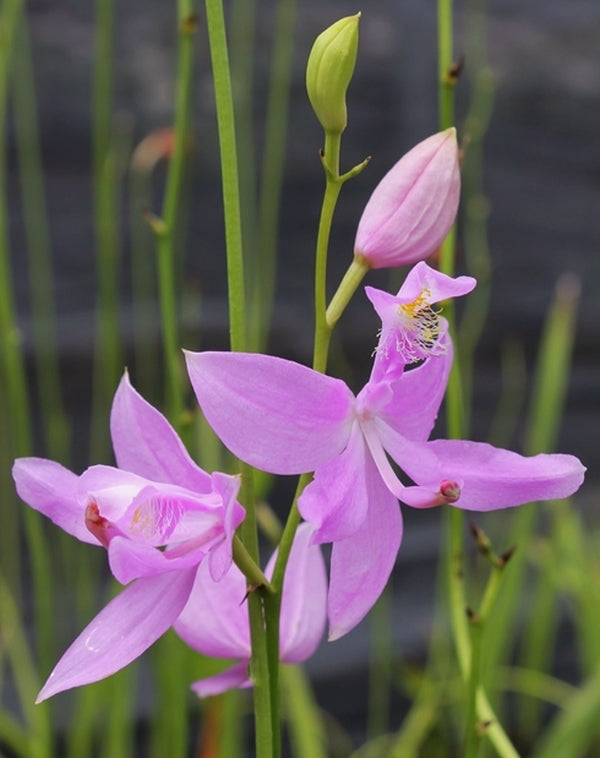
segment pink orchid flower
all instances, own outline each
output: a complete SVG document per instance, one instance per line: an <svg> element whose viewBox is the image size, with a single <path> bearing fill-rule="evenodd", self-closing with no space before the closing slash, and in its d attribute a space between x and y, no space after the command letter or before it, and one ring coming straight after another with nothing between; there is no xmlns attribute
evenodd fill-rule
<svg viewBox="0 0 600 758"><path fill-rule="evenodd" d="M373 192L364 210L358 225L354 247L355 256L366 261L371 268L395 267L415 263L431 255L443 241L454 222L458 207L460 191L460 178L456 130L451 128L425 139L403 156L382 179Z"/></svg>
<svg viewBox="0 0 600 758"><path fill-rule="evenodd" d="M252 686L248 670L251 652L248 612L244 601L247 591L247 581L237 567L233 566L217 585L203 564L197 572L192 592L186 605L174 626L175 630L189 646L210 657L236 659L238 663L217 675L196 682L191 687L201 697L218 694L232 688L244 688ZM312 543L312 528L307 524L301 524L297 531L287 564L282 595L280 625L280 660L285 663L298 663L304 661L314 653L323 635L326 619L327 582L324 561L319 546ZM264 571L267 578L271 578L277 553L275 552Z"/></svg>
<svg viewBox="0 0 600 758"><path fill-rule="evenodd" d="M93 619L62 657L37 697L39 702L63 690L103 679L137 658L171 626L189 599L199 565L207 555L208 570L215 581L221 580L232 564L231 544L235 529L243 519L244 510L236 501L240 479L220 473L207 474L193 462L170 423L134 390L125 374L114 397L111 418L111 434L118 468L94 465L78 476L54 461L36 458L17 459L12 470L18 494L25 502L81 541L106 547L112 575L127 587Z"/></svg>
<svg viewBox="0 0 600 758"><path fill-rule="evenodd" d="M344 382L288 360L263 355L219 352L186 353L188 371L201 408L216 433L234 454L254 466L278 474L315 473L298 502L301 515L315 527L315 542L333 542L328 601L329 639L336 639L350 631L368 612L387 583L402 538L402 520L397 501L419 508L448 504L467 510L487 511L516 506L530 501L567 497L581 486L585 469L577 458L569 455L541 455L527 457L483 443L458 440L428 441L444 394L453 358L452 347L444 319L435 322L431 303L471 290L475 282L467 276L452 280L421 263L413 270L395 298L372 288L368 294L384 321L371 378L356 398ZM387 457L391 458L415 485L403 485ZM426 357L423 363L409 370L404 370L416 357Z"/></svg>

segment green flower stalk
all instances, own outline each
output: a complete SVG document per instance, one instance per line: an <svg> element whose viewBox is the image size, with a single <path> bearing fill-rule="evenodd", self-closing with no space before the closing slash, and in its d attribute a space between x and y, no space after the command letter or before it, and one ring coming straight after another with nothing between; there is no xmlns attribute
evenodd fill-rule
<svg viewBox="0 0 600 758"><path fill-rule="evenodd" d="M329 27L317 37L309 55L306 72L306 84L308 96L317 117L326 132L341 134L347 125L346 92L354 71L358 45L358 25L361 13L342 18Z"/></svg>

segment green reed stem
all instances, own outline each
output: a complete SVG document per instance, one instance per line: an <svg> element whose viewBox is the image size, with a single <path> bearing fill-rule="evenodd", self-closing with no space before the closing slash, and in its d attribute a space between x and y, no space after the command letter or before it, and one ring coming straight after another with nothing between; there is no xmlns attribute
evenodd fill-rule
<svg viewBox="0 0 600 758"><path fill-rule="evenodd" d="M217 112L221 160L223 200L225 221L225 233L228 267L228 283L230 334L231 349L235 351L244 350L246 346L245 297L242 234L239 191L239 180L233 103L223 8L220 0L205 0Z"/></svg>
<svg viewBox="0 0 600 758"><path fill-rule="evenodd" d="M238 168L233 101L223 6L221 0L205 0L206 13L215 93L221 161L228 281L230 336L231 349L235 351L245 350L247 344L244 271ZM257 758L273 758L277 755L272 716L272 692L270 688L269 667L265 637L262 599L262 590L249 593L248 601L252 655L250 665L252 674L255 717L255 742ZM240 462L242 477L242 501L246 507L246 516L241 527L242 540L252 559L259 563L257 528L252 485L252 468Z"/></svg>
<svg viewBox="0 0 600 758"><path fill-rule="evenodd" d="M367 732L368 737L373 738L389 731L389 722L392 687L392 672L391 663L394 658L394 644L392 636L392 583L390 579L369 615L369 629L370 635L368 699Z"/></svg>
<svg viewBox="0 0 600 758"><path fill-rule="evenodd" d="M12 441L12 456L30 455L32 450L31 425L26 372L22 354L12 294L9 258L8 215L5 180L6 176L6 136L8 87L14 42L22 9L22 3L11 1L3 5L0 20L3 44L0 50L0 332L2 347L0 376L3 380L8 401L8 421L5 431ZM48 552L40 515L27 507L22 513L33 582L33 591L35 599L34 622L40 665L49 666L52 654L53 585ZM3 520L3 545L7 550L2 556L3 570L11 582L15 592L21 594L21 567L19 521L12 511ZM13 505L14 497L11 491L5 502Z"/></svg>
<svg viewBox="0 0 600 758"><path fill-rule="evenodd" d="M20 174L21 193L29 262L29 283L33 320L34 352L40 413L42 418L47 453L53 458L67 462L70 432L62 397L56 331L55 300L51 259L50 233L46 207L31 47L27 18L22 16L18 37L18 53L16 57L13 76L14 85L13 93L15 128Z"/></svg>
<svg viewBox="0 0 600 758"><path fill-rule="evenodd" d="M451 624L461 675L467 686L466 749L475 757L478 748L479 736L476 722L491 722L485 732L500 756L514 758L517 754L492 711L480 682L481 660L478 639L473 648L466 609L466 600L463 569L463 554L464 514L460 509L448 508L447 513L447 569ZM454 125L454 102L453 93L457 75L453 54L453 9L452 0L438 0L439 125L442 130ZM458 355L450 373L446 402L448 434L450 438L461 438L464 428L463 394ZM440 270L449 275L454 275L455 232L453 228L443 244L440 259ZM454 315L452 306L445 313L454 332Z"/></svg>
<svg viewBox="0 0 600 758"><path fill-rule="evenodd" d="M323 725L310 685L304 672L300 666L293 666L287 665L282 668L281 675L286 707L286 719L289 724L290 740L295 758L327 758L326 743Z"/></svg>
<svg viewBox="0 0 600 758"><path fill-rule="evenodd" d="M35 705L34 701L40 685L35 665L27 641L27 636L20 621L21 613L8 586L0 575L0 605L2 612L0 623L0 641L2 652L11 665L19 701L27 726L27 732L18 733L11 722L4 719L0 719L0 738L4 742L4 727L24 747L23 758L49 758L53 755L51 725L48 704Z"/></svg>
<svg viewBox="0 0 600 758"><path fill-rule="evenodd" d="M366 161L343 175L339 174L340 146L340 134L326 133L324 149L321 156L326 182L318 230L315 259L315 327L313 369L325 373L331 334L335 322L328 323L327 292L327 260L332 220L340 190L344 182L361 171ZM284 575L296 530L301 520L297 507L297 499L311 479L311 475L304 475L300 478L279 546L271 583L275 592L265 600L265 610L267 622L267 639L272 691L273 728L276 735L276 746L280 745L278 707L279 629L279 618ZM366 272L366 268L362 275L345 277L337 292L340 305L336 309L337 320Z"/></svg>
<svg viewBox="0 0 600 758"><path fill-rule="evenodd" d="M156 368L159 363L158 353L154 340L154 331L152 327L155 315L156 285L156 267L151 257L154 242L150 228L144 217L151 205L151 169L144 166L137 167L131 163L128 188L130 211L130 235L134 363L135 386L148 398L157 398L159 379Z"/></svg>
<svg viewBox="0 0 600 758"><path fill-rule="evenodd" d="M255 53L257 16L256 9L256 0L233 0L228 18L230 19L229 30L232 90L234 110L236 122L236 141L238 166L241 225L243 235L245 288L247 295L247 321L251 325L255 312L253 294L256 283L265 272L260 271L258 264L257 222L257 146L255 141L254 118L254 107L256 99L255 84ZM248 349L255 350L254 336L249 325L249 334Z"/></svg>
<svg viewBox="0 0 600 758"><path fill-rule="evenodd" d="M279 0L276 17L273 50L271 59L264 141L262 155L261 187L258 211L257 264L252 303L251 322L252 344L258 349L263 349L267 342L274 302L277 265L277 242L278 222L287 136L289 98L290 98L296 12L297 0Z"/></svg>
<svg viewBox="0 0 600 758"><path fill-rule="evenodd" d="M114 0L96 0L92 110L93 197L98 285L97 316L97 337L94 359L90 456L92 460L102 460L107 454L109 448L106 418L112 395L122 368L122 362L118 304L120 244L117 220L118 210L115 145L111 117L113 73Z"/></svg>
<svg viewBox="0 0 600 758"><path fill-rule="evenodd" d="M0 11L0 27L2 31L2 44L0 48L0 359L0 378L3 388L3 408L6 427L3 434L10 452L6 460L16 455L26 455L31 453L29 406L25 367L20 344L20 335L17 323L11 280L9 229L6 181L7 171L6 148L6 135L8 111L8 92L12 62L13 49L23 4L20 0L9 0L2 5ZM3 527L0 536L2 570L17 597L21 597L21 558L19 528L20 521L11 512L15 504L14 489L10 475L2 473L2 480L7 482L6 492L2 494Z"/></svg>
<svg viewBox="0 0 600 758"><path fill-rule="evenodd" d="M180 353L175 275L175 231L181 199L181 192L187 149L187 143L192 96L193 42L196 24L193 0L178 0L177 11L179 31L178 39L174 133L174 149L169 164L163 202L161 223L152 225L156 235L157 251L157 273L161 310L161 322L165 357L167 410L175 425L180 426L184 405L182 381L182 358Z"/></svg>

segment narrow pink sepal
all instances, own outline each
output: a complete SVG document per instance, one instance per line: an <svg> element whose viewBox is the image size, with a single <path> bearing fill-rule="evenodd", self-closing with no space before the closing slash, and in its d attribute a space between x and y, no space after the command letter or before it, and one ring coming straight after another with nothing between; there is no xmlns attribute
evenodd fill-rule
<svg viewBox="0 0 600 758"><path fill-rule="evenodd" d="M373 461L369 461L367 474L369 478L370 508L364 523L351 537L334 543L332 547L328 604L329 630L329 640L333 641L345 635L361 621L373 606L386 585L394 565L402 537L402 519L398 502L385 486Z"/></svg>
<svg viewBox="0 0 600 758"><path fill-rule="evenodd" d="M189 596L194 579L195 569L185 572L178 572L140 579L126 588L103 609L82 632L63 655L40 692L36 701L38 703L62 691L104 679L127 665L149 648L172 624L183 608Z"/></svg>
<svg viewBox="0 0 600 758"><path fill-rule="evenodd" d="M210 492L210 476L194 463L174 429L163 415L140 395L132 386L126 371L114 396L110 419L111 436L117 464L121 468L157 482L170 482L199 493Z"/></svg>
<svg viewBox="0 0 600 758"><path fill-rule="evenodd" d="M390 394L388 402L379 408L379 418L397 433L410 440L427 441L436 421L446 389L453 359L452 343L449 338L445 340L446 351L438 355L433 355L419 366L405 370L399 380L390 383Z"/></svg>
<svg viewBox="0 0 600 758"><path fill-rule="evenodd" d="M209 569L212 579L219 582L232 565L232 543L235 531L245 517L245 510L236 500L242 479L238 476L230 476L216 471L211 476L213 491L219 494L222 500L222 517L223 539L213 547L209 555Z"/></svg>
<svg viewBox="0 0 600 758"><path fill-rule="evenodd" d="M460 191L460 175L458 161L458 149L455 129L451 128L432 136L421 142L400 159L384 177L375 189L364 210L358 226L354 249L356 255L362 257L374 268L406 265L426 258L440 245L454 222L458 206Z"/></svg>
<svg viewBox="0 0 600 758"><path fill-rule="evenodd" d="M12 474L19 497L27 504L47 517L60 528L83 542L98 545L98 541L85 526L85 504L78 501L78 477L60 464L46 459L30 457L17 459L13 465Z"/></svg>
<svg viewBox="0 0 600 758"><path fill-rule="evenodd" d="M189 375L201 408L211 426L227 447L239 458L260 469L278 474L297 474L311 471L340 452L346 445L350 429L354 397L343 381L319 373L294 362L266 355L228 352L185 353Z"/></svg>
<svg viewBox="0 0 600 758"><path fill-rule="evenodd" d="M248 610L245 600L247 590L244 576L235 564L217 583L211 577L206 561L199 566L189 599L174 625L175 631L191 648L211 657L234 659L249 659L251 655Z"/></svg>
<svg viewBox="0 0 600 758"><path fill-rule="evenodd" d="M313 529L311 525L304 523L298 527L290 553L284 578L282 597L280 628L280 658L282 662L291 663L302 662L312 655L322 639L326 623L327 583L325 564L320 547L312 543ZM271 578L277 553L275 553L267 566L266 575Z"/></svg>
<svg viewBox="0 0 600 758"><path fill-rule="evenodd" d="M242 689L252 687L252 682L248 675L249 660L246 660L227 669L219 674L198 681L193 684L192 688L199 697L207 697L217 695L227 691L231 689L238 688Z"/></svg>
<svg viewBox="0 0 600 758"><path fill-rule="evenodd" d="M369 494L365 475L366 467L366 459L370 456L359 424L355 420L347 447L339 455L319 467L315 472L313 480L307 485L298 500L298 509L303 518L315 528L314 540L320 544L334 541L348 537L360 528L366 516L369 503Z"/></svg>

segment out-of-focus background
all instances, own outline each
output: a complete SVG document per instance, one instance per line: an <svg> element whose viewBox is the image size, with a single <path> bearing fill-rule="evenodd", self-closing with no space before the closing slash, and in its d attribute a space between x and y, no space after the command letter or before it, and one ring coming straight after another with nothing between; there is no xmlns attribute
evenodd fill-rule
<svg viewBox="0 0 600 758"><path fill-rule="evenodd" d="M456 90L458 136L469 136L467 116L489 123L483 136L483 178L475 212L486 214L492 275L491 304L479 353L481 372L475 396L482 418L477 430L484 435L497 384L499 353L503 344L513 339L523 344L529 359L536 347L544 314L559 276L574 273L583 287L568 411L561 437L562 447L582 456L593 475L600 462L596 431L600 412L599 360L600 286L600 65L597 54L600 8L594 0L503 2L459 3L456 12L455 58L464 57L464 68ZM91 87L94 26L92 3L36 1L28 3L55 270L61 351L71 388L68 400L82 402L94 331L95 275L90 168ZM353 236L362 207L380 177L409 147L437 130L435 4L373 0L362 11L358 63L348 96L349 124L343 139L342 165L347 168L370 155L371 163L361 176L344 187L334 229L331 262L332 287L351 258ZM322 179L317 153L323 136L304 94L304 64L314 36L331 21L356 9L341 0L322 3L304 2L298 4L291 111L281 215L274 351L306 359L310 346L312 260ZM189 229L185 246L189 342L215 344L226 339L225 279L215 116L205 29L199 27L189 163ZM131 150L150 132L170 126L173 110L175 25L170 4L151 2L122 4L117 9L114 67L114 122L124 173ZM14 286L25 344L29 338L29 287L15 162L9 168ZM275 3L262 1L258 26L254 103L257 164L261 158L261 132ZM377 323L365 299L355 304L342 325L345 343L358 360L367 360ZM122 328L126 339L131 330L128 232L122 241ZM148 339L157 329L158 315L148 307ZM469 114L474 86L481 90L479 112ZM161 165L156 172L154 211L159 212ZM148 266L153 266L152 241L148 236ZM14 133L9 135L9 151L14 154Z"/></svg>
<svg viewBox="0 0 600 758"><path fill-rule="evenodd" d="M456 124L468 163L468 203L459 226L458 270L490 278L489 310L483 322L474 385L473 439L487 439L493 424L507 356L512 356L517 399L527 393L545 315L559 282L581 292L573 367L557 449L578 455L588 468L588 478L579 500L593 521L600 466L600 136L600 4L595 0L494 0L456 4L455 55L464 64L456 88ZM337 18L362 10L358 62L348 96L349 123L341 145L344 170L372 155L366 171L343 188L332 236L330 280L332 290L351 260L354 234L361 210L379 179L405 151L437 130L436 4L413 0L371 0L361 9L341 0L298 2L288 139L280 219L276 301L269 351L306 362L311 359L312 263L323 180L318 155L323 135L304 94L304 65L314 37ZM97 285L91 173L91 93L95 24L92 2L31 0L28 7L57 307L60 360L67 412L75 424L71 449L76 467L86 467ZM142 213L160 211L165 163L145 168L143 156L132 164L131 155L144 138L173 124L176 27L174 5L160 0L118 3L115 26L113 116L114 158L122 178L118 224L120 267L120 328L134 383L156 401L160 381L137 373L132 351L134 327L131 299L131 245L147 250L148 268L154 269L153 240ZM226 282L218 149L206 28L201 14L197 33L193 112L181 235L182 341L190 349L227 346ZM431 591L438 547L438 514L409 514L396 580L395 634L405 653L419 655L431 621ZM9 121L7 177L13 288L28 371L33 372L33 334L16 125ZM346 671L360 690L367 649L365 625L337 644L325 646L310 665L324 691L337 687L339 715L348 721L361 704L347 696ZM345 377L359 387L376 340L377 320L367 300L358 296L344 316L333 352ZM265 97L276 2L260 0L252 101L254 136L253 159L259 168L264 146ZM159 344L159 319L156 301L147 301L142 339L150 346ZM466 260L464 235L471 222L490 258ZM400 280L378 272L367 283L396 287ZM144 190L134 194L135 176L146 178ZM521 429L517 425L509 441L518 447Z"/></svg>

